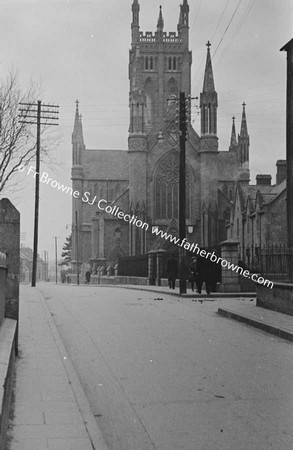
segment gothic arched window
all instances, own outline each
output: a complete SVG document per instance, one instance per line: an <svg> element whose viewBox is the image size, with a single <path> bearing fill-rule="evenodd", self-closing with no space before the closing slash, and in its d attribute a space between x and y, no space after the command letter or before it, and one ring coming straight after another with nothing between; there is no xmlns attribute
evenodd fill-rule
<svg viewBox="0 0 293 450"><path fill-rule="evenodd" d="M176 62L176 58L174 55L173 60L173 70L176 70L177 68L177 63L176 65L177 60Z"/></svg>
<svg viewBox="0 0 293 450"><path fill-rule="evenodd" d="M157 219L175 219L179 217L179 155L175 154L169 154L161 160L157 168L155 178L155 215ZM190 174L186 173L186 218L190 218L191 192Z"/></svg>
<svg viewBox="0 0 293 450"><path fill-rule="evenodd" d="M167 87L168 97L174 96L177 97L178 93L178 85L176 79L173 77L171 77L168 81Z"/></svg>
<svg viewBox="0 0 293 450"><path fill-rule="evenodd" d="M149 66L149 61L148 57L145 57L145 70L148 70Z"/></svg>
<svg viewBox="0 0 293 450"><path fill-rule="evenodd" d="M153 70L154 66L153 68L153 58L151 55L150 60L150 70Z"/></svg>
<svg viewBox="0 0 293 450"><path fill-rule="evenodd" d="M151 127L154 115L154 109L155 91L155 87L152 78L148 77L145 81L144 86L144 90L146 98L146 103L144 119L146 128Z"/></svg>

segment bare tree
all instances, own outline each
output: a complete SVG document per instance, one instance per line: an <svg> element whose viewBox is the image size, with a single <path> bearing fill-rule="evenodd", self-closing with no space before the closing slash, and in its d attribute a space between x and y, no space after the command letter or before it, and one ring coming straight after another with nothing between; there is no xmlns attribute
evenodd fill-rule
<svg viewBox="0 0 293 450"><path fill-rule="evenodd" d="M30 103L35 103L36 99L36 92L33 86L25 90L21 89L18 82L16 74L11 71L0 87L0 193L5 187L21 166L27 166L35 156L36 141L35 134L35 126L28 124L22 122L30 113L22 114L22 121L18 119L19 111L19 103L23 102ZM27 122L32 121L28 117Z"/></svg>

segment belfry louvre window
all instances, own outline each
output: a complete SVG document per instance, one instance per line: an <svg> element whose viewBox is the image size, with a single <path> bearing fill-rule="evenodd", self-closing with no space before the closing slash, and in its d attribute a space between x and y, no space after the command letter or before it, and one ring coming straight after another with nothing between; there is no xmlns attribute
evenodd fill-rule
<svg viewBox="0 0 293 450"><path fill-rule="evenodd" d="M153 56L146 56L144 59L144 69L147 70L154 70L154 60Z"/></svg>
<svg viewBox="0 0 293 450"><path fill-rule="evenodd" d="M155 215L157 219L170 219L179 217L179 155L169 155L160 162L155 174ZM190 177L187 173L186 178L186 218L190 218L190 201L191 197L190 192L191 187L190 184Z"/></svg>
<svg viewBox="0 0 293 450"><path fill-rule="evenodd" d="M169 56L171 57L168 57L168 70L170 71L174 70L175 72L177 69L177 59L174 55L174 57Z"/></svg>

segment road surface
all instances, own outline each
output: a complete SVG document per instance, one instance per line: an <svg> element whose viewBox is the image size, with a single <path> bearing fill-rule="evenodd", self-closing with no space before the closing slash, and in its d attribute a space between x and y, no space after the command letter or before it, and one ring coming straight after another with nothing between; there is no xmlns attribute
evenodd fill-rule
<svg viewBox="0 0 293 450"><path fill-rule="evenodd" d="M292 385L293 363L293 344L243 324L216 315L217 308L239 299L196 302L163 294L112 287L56 285L46 283L39 286L84 388L97 421L110 450L270 450L289 450L293 448L293 392Z"/></svg>

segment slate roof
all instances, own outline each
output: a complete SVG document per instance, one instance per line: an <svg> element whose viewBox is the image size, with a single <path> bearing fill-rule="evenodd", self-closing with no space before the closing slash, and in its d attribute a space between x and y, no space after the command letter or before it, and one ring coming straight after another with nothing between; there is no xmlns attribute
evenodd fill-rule
<svg viewBox="0 0 293 450"><path fill-rule="evenodd" d="M83 154L83 159L84 163L83 167L84 171L84 177L87 179L93 179L97 180L101 179L118 180L129 180L129 161L128 152L125 150L96 150L86 149Z"/></svg>

